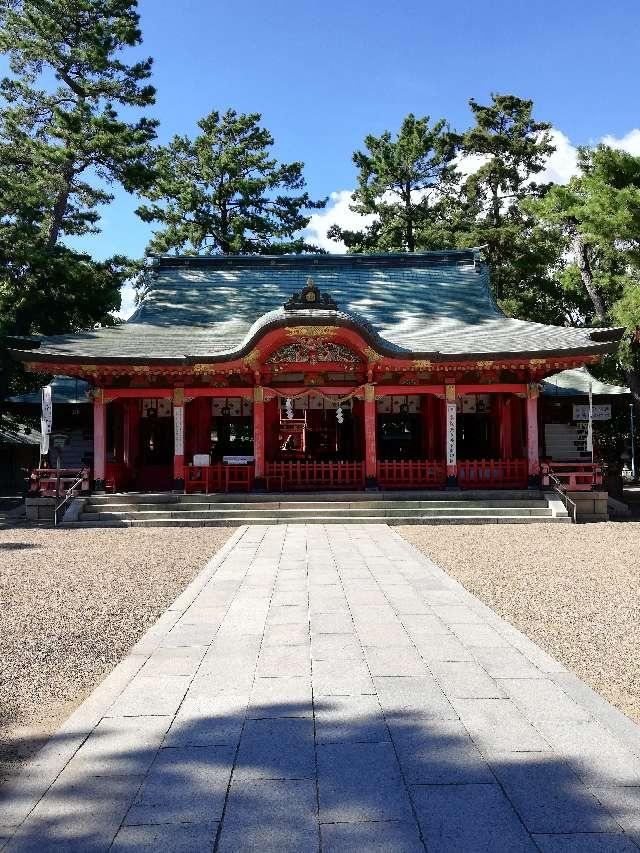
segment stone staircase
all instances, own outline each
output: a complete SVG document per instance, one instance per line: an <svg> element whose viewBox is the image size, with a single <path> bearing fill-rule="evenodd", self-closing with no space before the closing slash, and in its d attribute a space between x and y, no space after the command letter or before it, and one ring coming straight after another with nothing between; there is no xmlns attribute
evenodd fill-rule
<svg viewBox="0 0 640 853"><path fill-rule="evenodd" d="M123 526L231 526L244 524L331 523L436 524L522 523L571 523L563 504L553 495L535 491L502 491L430 492L243 494L132 494L97 495L85 499L82 507L76 507L75 519L71 522L67 514L64 527Z"/></svg>

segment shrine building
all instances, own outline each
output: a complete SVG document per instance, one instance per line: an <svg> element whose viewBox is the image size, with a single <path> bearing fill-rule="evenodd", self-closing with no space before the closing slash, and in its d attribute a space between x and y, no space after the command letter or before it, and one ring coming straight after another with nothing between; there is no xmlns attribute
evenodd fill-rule
<svg viewBox="0 0 640 853"><path fill-rule="evenodd" d="M408 254L167 257L157 259L136 314L121 325L15 344L11 355L31 369L89 382L94 416L87 427L92 475L97 490L273 491L337 489L474 488L516 489L539 484L540 458L539 384L553 373L597 362L604 353L615 351L624 330L548 326L505 317L492 298L488 270L477 249Z"/></svg>

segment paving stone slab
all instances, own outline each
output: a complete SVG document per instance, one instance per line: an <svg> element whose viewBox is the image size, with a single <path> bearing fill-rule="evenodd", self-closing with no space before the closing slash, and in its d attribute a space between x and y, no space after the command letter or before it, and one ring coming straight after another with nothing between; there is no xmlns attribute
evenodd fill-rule
<svg viewBox="0 0 640 853"><path fill-rule="evenodd" d="M534 834L533 839L541 853L637 853L638 848L628 836L619 834L593 833L573 833L571 834L556 834L552 835Z"/></svg>
<svg viewBox="0 0 640 853"><path fill-rule="evenodd" d="M234 751L227 747L181 747L161 749L157 754L155 761L144 780L124 821L126 825L152 824L201 823L215 821L221 818L226 792L232 770Z"/></svg>
<svg viewBox="0 0 640 853"><path fill-rule="evenodd" d="M367 853L424 853L425 849L420 837L418 826L414 821L389 821L385 822L369 822L321 824L322 847L323 853L354 853L354 851L367 851Z"/></svg>
<svg viewBox="0 0 640 853"><path fill-rule="evenodd" d="M318 769L318 791L321 822L332 822L374 820L411 820L412 816L409 796L403 782L393 746L389 743L367 743L347 744L319 744L317 749Z"/></svg>
<svg viewBox="0 0 640 853"><path fill-rule="evenodd" d="M466 784L411 787L412 798L427 849L432 853L453 853L458 850L467 853L535 853L537 848L501 788L496 784Z"/></svg>
<svg viewBox="0 0 640 853"><path fill-rule="evenodd" d="M306 676L291 676L276 678L255 678L249 704L247 715L252 718L277 717L312 717L313 713L311 677Z"/></svg>
<svg viewBox="0 0 640 853"><path fill-rule="evenodd" d="M282 780L293 779L315 779L315 765L313 721L308 719L274 718L248 719L243 729L234 770L234 781L239 782L266 779Z"/></svg>
<svg viewBox="0 0 640 853"><path fill-rule="evenodd" d="M547 756L543 753L512 752L506 755L491 755L488 760L495 775L528 830L533 833L587 833L620 831L620 827L609 813L579 779L569 766L555 756Z"/></svg>
<svg viewBox="0 0 640 853"><path fill-rule="evenodd" d="M319 843L315 781L307 780L292 781L234 782L231 786L223 825L217 849L221 853L282 853L287 850L293 853L319 853Z"/></svg>
<svg viewBox="0 0 640 853"><path fill-rule="evenodd" d="M110 849L114 853L180 853L194 853L194 851L213 851L218 825L217 823L193 824L177 824L142 826L126 826L121 828L116 836Z"/></svg>

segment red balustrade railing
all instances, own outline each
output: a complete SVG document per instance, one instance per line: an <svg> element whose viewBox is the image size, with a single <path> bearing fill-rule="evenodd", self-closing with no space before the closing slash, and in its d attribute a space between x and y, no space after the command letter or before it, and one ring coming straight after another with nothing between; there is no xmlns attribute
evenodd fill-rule
<svg viewBox="0 0 640 853"><path fill-rule="evenodd" d="M386 460L377 462L377 477L378 485L382 488L440 488L446 483L446 466L444 461L418 460Z"/></svg>
<svg viewBox="0 0 640 853"><path fill-rule="evenodd" d="M200 466L192 465L184 465L184 493L205 493L239 491L249 491L253 490L255 467L251 463L239 465L219 463Z"/></svg>
<svg viewBox="0 0 640 853"><path fill-rule="evenodd" d="M70 488L75 487L74 491L81 493L86 493L90 492L91 476L88 466L76 469L37 468L30 471L28 491L30 496L53 497L59 497L66 496Z"/></svg>
<svg viewBox="0 0 640 853"><path fill-rule="evenodd" d="M458 484L461 489L490 489L523 488L527 487L528 471L528 464L526 459L507 459L505 460L458 460L457 465Z"/></svg>
<svg viewBox="0 0 640 853"><path fill-rule="evenodd" d="M275 490L324 489L364 488L365 482L364 462L338 461L291 461L287 462L266 462L265 470L267 489L271 491Z"/></svg>
<svg viewBox="0 0 640 853"><path fill-rule="evenodd" d="M564 491L589 491L603 485L603 473L602 466L597 463L557 462L541 463L542 485L546 487L557 484Z"/></svg>

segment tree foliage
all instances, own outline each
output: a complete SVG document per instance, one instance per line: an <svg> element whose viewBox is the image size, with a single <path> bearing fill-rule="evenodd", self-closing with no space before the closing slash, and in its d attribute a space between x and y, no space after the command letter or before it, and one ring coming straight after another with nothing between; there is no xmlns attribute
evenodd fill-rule
<svg viewBox="0 0 640 853"><path fill-rule="evenodd" d="M565 185L554 185L541 200L529 203L530 210L562 236L566 250L570 253L571 261L559 278L562 289L572 294L583 322L595 325L625 325L629 331L620 350L626 378L640 404L640 359L638 330L640 326L640 158L604 145L592 149L581 147L578 159L579 173Z"/></svg>
<svg viewBox="0 0 640 853"><path fill-rule="evenodd" d="M326 200L313 201L304 189L303 163L279 163L269 152L275 141L270 132L260 125L261 114L239 114L230 109L221 115L216 110L198 122L201 133L192 139L187 136L175 136L169 145L157 149L155 180L144 193L151 203L140 206L137 212L144 221L161 223L148 248L148 252L167 253L275 254L319 250L306 242L300 233L310 222L304 211L324 207Z"/></svg>
<svg viewBox="0 0 640 853"><path fill-rule="evenodd" d="M130 264L120 256L101 263L64 245L62 239L98 231L99 206L112 200L107 185L117 183L131 191L139 189L151 179L149 142L155 137L156 122L143 116L136 121L122 120L117 108L141 108L153 103L154 90L147 82L152 60L126 63L121 52L141 43L136 0L0 0L0 49L8 56L10 72L0 83L0 346L7 336L64 333L115 321L111 312L120 306L120 287L130 271ZM0 380L0 403L15 378L16 369L4 357Z"/></svg>
<svg viewBox="0 0 640 853"><path fill-rule="evenodd" d="M330 238L343 241L350 251L414 251L418 249L446 248L452 244L450 196L458 176L455 168L456 138L443 118L430 125L430 116L419 118L410 113L404 120L395 139L389 131L384 131L380 136L368 135L364 141L365 150L354 151L353 160L358 169L358 186L353 195L352 211L365 215L375 214L375 218L369 226L359 231L351 231L334 226L329 233Z"/></svg>

